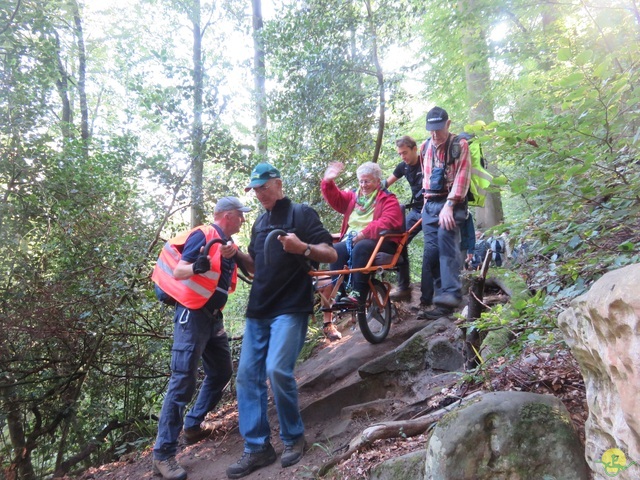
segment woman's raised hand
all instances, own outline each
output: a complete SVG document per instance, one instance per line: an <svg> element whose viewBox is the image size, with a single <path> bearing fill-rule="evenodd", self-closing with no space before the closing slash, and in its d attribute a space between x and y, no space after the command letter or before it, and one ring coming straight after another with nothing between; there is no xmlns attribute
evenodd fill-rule
<svg viewBox="0 0 640 480"><path fill-rule="evenodd" d="M344 164L341 162L331 162L328 166L325 172L324 176L324 180L333 180L341 174L344 169Z"/></svg>

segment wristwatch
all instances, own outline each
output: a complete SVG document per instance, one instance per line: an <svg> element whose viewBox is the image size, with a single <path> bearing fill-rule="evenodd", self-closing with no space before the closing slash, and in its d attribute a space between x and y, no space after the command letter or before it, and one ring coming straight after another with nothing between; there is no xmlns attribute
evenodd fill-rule
<svg viewBox="0 0 640 480"><path fill-rule="evenodd" d="M455 205L455 203L451 200L447 200L446 202L447 206L454 207Z"/></svg>
<svg viewBox="0 0 640 480"><path fill-rule="evenodd" d="M307 246L304 252L304 256L308 257L311 253L311 245L309 244L307 244Z"/></svg>

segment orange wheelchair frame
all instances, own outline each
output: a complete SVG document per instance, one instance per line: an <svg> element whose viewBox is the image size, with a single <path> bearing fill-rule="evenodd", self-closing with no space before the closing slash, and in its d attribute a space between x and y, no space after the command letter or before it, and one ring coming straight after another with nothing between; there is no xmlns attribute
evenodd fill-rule
<svg viewBox="0 0 640 480"><path fill-rule="evenodd" d="M422 224L420 220L407 231L403 232L382 232L374 249L366 265L359 268L345 268L338 270L312 270L307 273L314 278L316 290L319 295L322 311L329 311L338 315L346 313L355 314L361 331L366 340L373 344L381 343L387 336L390 330L392 316L391 311L390 292L391 286L389 282L383 280L382 276L385 271L395 269L401 258L402 252L410 236ZM369 275L369 284L370 290L364 305L364 310L354 305L346 305L336 302L336 297L346 277L356 272ZM398 238L396 251L392 254L380 252L383 241Z"/></svg>

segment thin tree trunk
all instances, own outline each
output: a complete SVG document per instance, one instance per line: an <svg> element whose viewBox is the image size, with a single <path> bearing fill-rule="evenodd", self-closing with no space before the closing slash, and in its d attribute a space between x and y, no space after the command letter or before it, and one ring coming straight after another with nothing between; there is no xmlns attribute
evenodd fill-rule
<svg viewBox="0 0 640 480"><path fill-rule="evenodd" d="M55 37L56 51L57 67L59 78L56 79L56 87L61 100L62 110L60 120L60 127L63 140L66 141L73 138L72 113L71 104L69 99L68 74L61 59L61 50L59 37L55 31L54 33Z"/></svg>
<svg viewBox="0 0 640 480"><path fill-rule="evenodd" d="M494 120L493 101L491 94L491 84L489 60L489 54L486 39L486 33L482 24L478 23L476 0L460 0L458 5L462 20L462 49L465 61L465 77L467 90L468 108L468 122L472 123L479 120L490 123ZM503 210L499 192L488 192L484 208L477 208L474 214L478 228L488 228L503 222ZM495 175L496 171L488 161L488 170Z"/></svg>
<svg viewBox="0 0 640 480"><path fill-rule="evenodd" d="M6 420L14 455L10 465L6 473L8 479L17 478L28 480L36 480L36 475L31 460L31 449L28 448L27 441L23 425L23 419L20 410L20 404L13 399L13 387L1 388L3 410L6 414ZM9 381L5 383L9 386Z"/></svg>
<svg viewBox="0 0 640 480"><path fill-rule="evenodd" d="M88 143L90 135L89 130L89 121L88 106L86 92L86 55L82 24L79 8L78 4L76 0L71 0L75 27L75 33L77 41L78 55L78 91L80 103L81 121L81 137L83 141L83 149L85 156L88 156Z"/></svg>
<svg viewBox="0 0 640 480"><path fill-rule="evenodd" d="M483 302L486 279L492 256L492 251L488 248L479 275L472 277L469 292L469 303L467 311L467 323L472 322L479 319L486 307ZM464 336L464 345L463 352L465 360L465 368L470 369L480 364L479 354L482 342L487 332L480 333L475 327L470 333L467 327L462 328Z"/></svg>
<svg viewBox="0 0 640 480"><path fill-rule="evenodd" d="M378 58L377 37L376 29L370 2L369 0L364 0L367 10L367 15L370 31L372 46L372 58L375 68L375 74L377 79L379 90L379 117L377 137L374 151L372 161L377 163L381 149L383 139L385 124L385 115L386 103L385 94L384 75Z"/></svg>
<svg viewBox="0 0 640 480"><path fill-rule="evenodd" d="M200 0L194 0L192 12L193 36L193 86L194 90L193 105L192 146L192 166L191 173L192 177L191 196L192 203L191 210L191 226L195 227L204 223L205 219L203 192L203 177L204 155L202 115L203 105L203 75L201 21Z"/></svg>
<svg viewBox="0 0 640 480"><path fill-rule="evenodd" d="M253 33L254 55L254 76L256 119L255 136L256 152L259 157L266 158L267 152L267 125L266 102L265 71L265 60L264 41L262 35L263 24L261 0L252 0L253 16Z"/></svg>

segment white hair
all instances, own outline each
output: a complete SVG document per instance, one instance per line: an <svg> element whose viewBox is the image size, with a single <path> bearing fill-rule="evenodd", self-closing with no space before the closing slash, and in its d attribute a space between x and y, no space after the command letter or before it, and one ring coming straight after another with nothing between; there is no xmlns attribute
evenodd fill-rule
<svg viewBox="0 0 640 480"><path fill-rule="evenodd" d="M380 181L382 181L382 170L380 166L376 163L372 162L365 162L357 168L356 172L358 179L363 175L371 175L376 178Z"/></svg>

